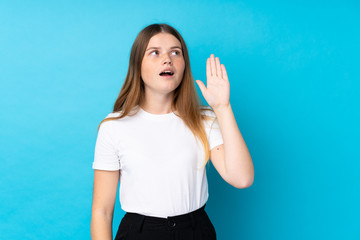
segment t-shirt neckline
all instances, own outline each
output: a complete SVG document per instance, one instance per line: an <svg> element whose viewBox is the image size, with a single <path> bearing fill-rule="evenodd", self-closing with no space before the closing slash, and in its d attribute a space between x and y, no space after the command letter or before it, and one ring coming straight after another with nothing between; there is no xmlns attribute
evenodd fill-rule
<svg viewBox="0 0 360 240"><path fill-rule="evenodd" d="M167 120L174 119L176 115L174 114L176 113L172 112L165 114L153 114L146 111L139 106L139 110L138 114L142 117L152 120L158 121L162 121Z"/></svg>

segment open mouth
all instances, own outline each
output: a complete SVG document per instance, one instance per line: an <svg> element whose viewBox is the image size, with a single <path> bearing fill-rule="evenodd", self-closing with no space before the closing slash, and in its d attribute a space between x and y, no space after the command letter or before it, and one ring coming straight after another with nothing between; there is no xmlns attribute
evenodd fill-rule
<svg viewBox="0 0 360 240"><path fill-rule="evenodd" d="M174 73L170 71L166 71L162 72L158 75L163 76L170 76L174 75Z"/></svg>

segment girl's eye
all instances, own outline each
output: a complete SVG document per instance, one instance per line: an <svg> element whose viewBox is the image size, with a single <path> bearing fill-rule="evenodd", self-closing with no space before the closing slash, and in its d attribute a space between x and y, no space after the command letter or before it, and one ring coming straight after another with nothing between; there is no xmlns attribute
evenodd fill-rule
<svg viewBox="0 0 360 240"><path fill-rule="evenodd" d="M150 55L154 55L152 54L154 53L158 54L158 50L153 50L155 51L150 52ZM175 51L171 52L176 54L174 55L178 55L176 56L180 55L180 52L179 51Z"/></svg>

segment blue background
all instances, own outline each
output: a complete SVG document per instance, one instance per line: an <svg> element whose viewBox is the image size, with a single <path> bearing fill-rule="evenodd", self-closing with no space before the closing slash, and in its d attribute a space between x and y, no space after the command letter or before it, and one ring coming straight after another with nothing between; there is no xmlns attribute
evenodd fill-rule
<svg viewBox="0 0 360 240"><path fill-rule="evenodd" d="M230 100L238 125L252 156L255 169L255 181L249 189L237 189L226 183L211 165L207 167L210 197L206 209L216 229L219 239L360 239L359 122L359 77L360 7L356 1L270 1L91 1L0 1L0 78L1 130L0 207L0 234L2 239L90 239L90 228L93 175L92 163L96 138L96 127L112 108L126 75L131 45L142 28L153 23L167 23L175 27L183 36L189 48L193 77L206 83L206 58L213 52L225 65L230 79ZM117 197L113 227L114 236L123 214Z"/></svg>

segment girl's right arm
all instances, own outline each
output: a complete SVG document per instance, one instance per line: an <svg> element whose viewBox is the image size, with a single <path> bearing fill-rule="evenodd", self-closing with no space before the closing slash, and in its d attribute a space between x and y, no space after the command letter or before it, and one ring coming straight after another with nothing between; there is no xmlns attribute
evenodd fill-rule
<svg viewBox="0 0 360 240"><path fill-rule="evenodd" d="M92 208L91 221L91 240L112 240L112 225L114 209L118 184L119 182L120 170L113 171L97 170L95 168L94 173L93 196Z"/></svg>

